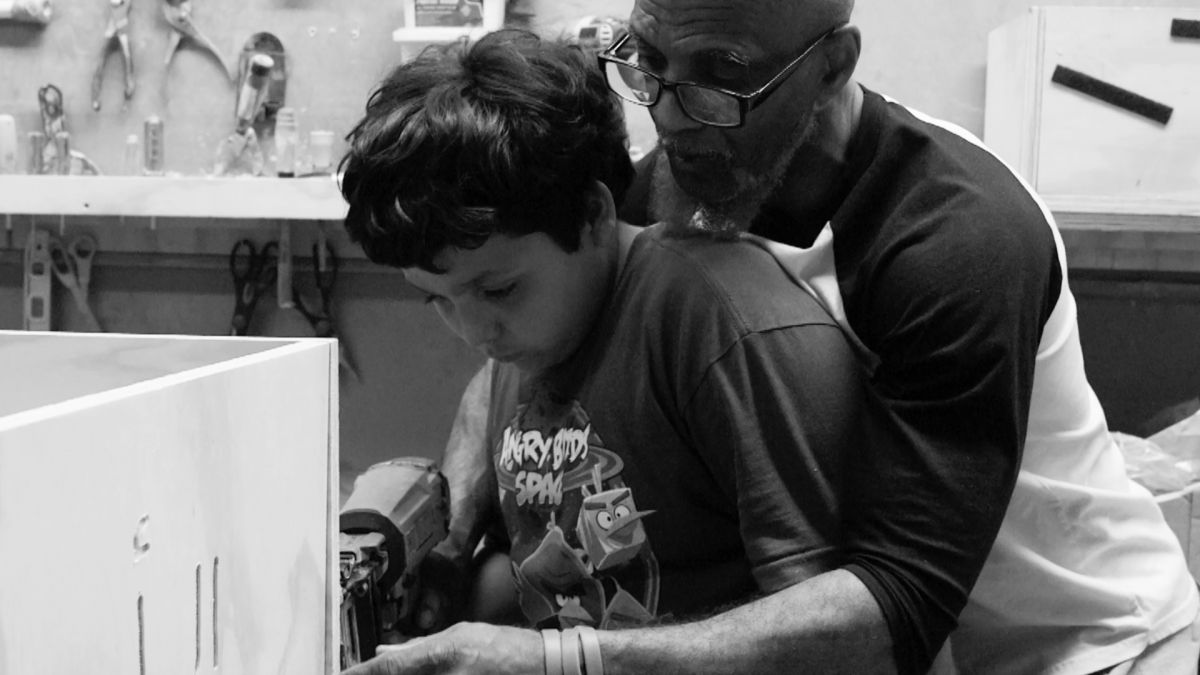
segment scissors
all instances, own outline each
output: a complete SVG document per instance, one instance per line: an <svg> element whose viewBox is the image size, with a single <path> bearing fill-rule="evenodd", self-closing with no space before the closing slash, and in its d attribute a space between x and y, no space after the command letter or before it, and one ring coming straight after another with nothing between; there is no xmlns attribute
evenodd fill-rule
<svg viewBox="0 0 1200 675"><path fill-rule="evenodd" d="M325 240L324 245L324 256L319 255L322 251L321 243L314 243L312 250L314 278L320 299L320 308L314 308L305 303L294 285L292 290L294 307L303 315L310 325L316 337L338 339L339 364L356 382L360 381L360 377L345 347L344 341L338 337L332 309L332 292L338 270L338 259L331 245Z"/></svg>
<svg viewBox="0 0 1200 675"><path fill-rule="evenodd" d="M227 77L232 78L233 74L230 70L215 43L199 30L192 20L192 9L191 0L162 0L162 10L166 20L172 28L168 43L164 65L169 65L183 38L190 38L213 56L220 64Z"/></svg>
<svg viewBox="0 0 1200 675"><path fill-rule="evenodd" d="M235 244L230 253L230 267L235 289L235 308L231 323L231 335L240 336L246 335L256 305L260 297L276 282L278 242L269 242L260 250L249 239L242 239Z"/></svg>
<svg viewBox="0 0 1200 675"><path fill-rule="evenodd" d="M96 240L88 235L79 235L65 243L56 237L50 239L50 256L51 266L57 278L71 293L78 309L84 316L93 332L102 332L103 330L97 318L91 309L88 300L92 262L97 249Z"/></svg>
<svg viewBox="0 0 1200 675"><path fill-rule="evenodd" d="M105 38L103 53L98 67L93 76L91 88L93 110L100 111L100 96L106 63L110 54L118 48L123 58L124 66L124 98L128 102L134 94L135 86L132 55L128 31L130 11L132 0L109 0L110 8L107 26L104 34Z"/></svg>

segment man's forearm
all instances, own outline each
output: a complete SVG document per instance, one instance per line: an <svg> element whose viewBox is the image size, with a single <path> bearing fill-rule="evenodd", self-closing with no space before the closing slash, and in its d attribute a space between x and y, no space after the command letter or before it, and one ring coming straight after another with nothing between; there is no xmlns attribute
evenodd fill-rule
<svg viewBox="0 0 1200 675"><path fill-rule="evenodd" d="M462 562L468 561L484 532L494 511L496 499L496 480L486 441L491 384L492 362L488 361L474 376L464 391L444 453L441 466L448 483L450 498L450 531L447 539L440 548L443 553Z"/></svg>
<svg viewBox="0 0 1200 675"><path fill-rule="evenodd" d="M650 673L687 673L691 674L815 672L826 673L895 673L891 637L882 613L870 592L852 573L837 569L752 602L698 622L668 626L604 632L599 635L607 675Z"/></svg>

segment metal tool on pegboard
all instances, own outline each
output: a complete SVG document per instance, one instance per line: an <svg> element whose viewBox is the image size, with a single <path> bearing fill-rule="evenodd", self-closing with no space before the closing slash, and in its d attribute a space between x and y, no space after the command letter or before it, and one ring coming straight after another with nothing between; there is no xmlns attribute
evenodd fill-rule
<svg viewBox="0 0 1200 675"><path fill-rule="evenodd" d="M106 63L110 54L119 51L123 60L124 84L124 100L129 101L134 93L135 85L132 54L128 30L129 16L132 0L110 0L108 23L104 34L105 40L100 62L93 76L91 88L93 110L99 111L101 106L100 97Z"/></svg>
<svg viewBox="0 0 1200 675"><path fill-rule="evenodd" d="M38 155L37 159L31 162L31 169L36 168L38 173L81 175L96 175L100 173L99 168L86 155L70 147L70 135L66 128L63 93L55 84L47 84L38 89L38 100L42 118L43 131L38 135L31 134L31 153Z"/></svg>
<svg viewBox="0 0 1200 675"><path fill-rule="evenodd" d="M31 228L24 252L24 303L23 324L24 330L50 331L51 299L50 233L39 228Z"/></svg>
<svg viewBox="0 0 1200 675"><path fill-rule="evenodd" d="M76 236L65 241L54 237L50 237L49 254L51 267L62 286L70 292L78 310L83 316L92 332L102 332L103 328L88 302L92 264L97 248L96 239L87 234Z"/></svg>
<svg viewBox="0 0 1200 675"><path fill-rule="evenodd" d="M44 25L48 23L53 16L51 0L0 0L0 21L9 21Z"/></svg>
<svg viewBox="0 0 1200 675"><path fill-rule="evenodd" d="M628 31L628 23L621 18L606 16L586 16L579 20L573 28L570 39L572 43L591 53L599 53L608 48L615 40Z"/></svg>
<svg viewBox="0 0 1200 675"><path fill-rule="evenodd" d="M163 0L162 9L164 17L173 29L170 34L164 64L169 67L173 57L184 38L188 38L217 60L228 78L232 79L237 76L229 67L214 42L199 29L192 20L192 7L191 0Z"/></svg>

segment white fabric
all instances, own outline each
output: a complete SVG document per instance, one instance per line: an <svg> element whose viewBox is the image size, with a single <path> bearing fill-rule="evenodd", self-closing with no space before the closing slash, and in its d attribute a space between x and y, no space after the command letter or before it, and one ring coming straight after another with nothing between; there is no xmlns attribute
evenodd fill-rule
<svg viewBox="0 0 1200 675"><path fill-rule="evenodd" d="M953 661L962 673L1092 673L1137 656L1153 644L1191 624L1200 609L1200 599L1179 544L1149 492L1128 478L1120 451L1108 430L1102 407L1086 379L1078 333L1075 301L1067 286L1065 257L1060 236L1054 232L1064 273L1062 293L1044 329L1038 352L1027 436L1018 481L1000 533L951 638ZM832 229L827 226L810 249L801 249L758 238L751 238L775 256L849 331L834 270ZM1043 205L1049 227L1055 228L1053 218ZM855 347L867 351L856 337Z"/></svg>

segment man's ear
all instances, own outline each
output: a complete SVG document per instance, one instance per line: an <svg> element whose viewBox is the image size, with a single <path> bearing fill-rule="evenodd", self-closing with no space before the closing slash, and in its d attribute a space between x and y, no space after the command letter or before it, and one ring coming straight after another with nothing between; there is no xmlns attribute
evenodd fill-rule
<svg viewBox="0 0 1200 675"><path fill-rule="evenodd" d="M855 25L844 25L828 37L824 46L824 59L826 69L821 81L821 89L818 95L818 105L822 105L835 97L845 87L852 77L861 53L861 33Z"/></svg>
<svg viewBox="0 0 1200 675"><path fill-rule="evenodd" d="M594 244L602 243L615 232L617 223L616 207L612 194L605 184L599 181L593 181L585 195L586 202L585 207L584 221L585 234L591 237Z"/></svg>

